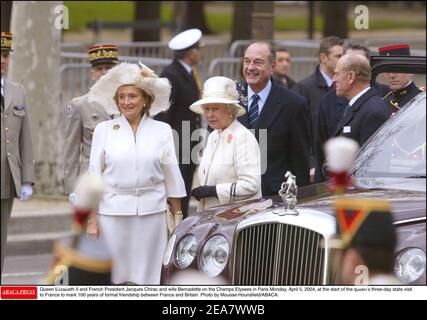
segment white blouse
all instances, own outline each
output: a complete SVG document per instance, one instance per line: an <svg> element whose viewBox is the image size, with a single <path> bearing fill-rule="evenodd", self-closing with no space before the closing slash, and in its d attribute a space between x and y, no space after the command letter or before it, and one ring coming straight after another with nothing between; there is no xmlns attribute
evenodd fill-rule
<svg viewBox="0 0 427 320"><path fill-rule="evenodd" d="M140 123L135 136L127 119L123 115L115 119L103 122L97 125L94 132L90 158L89 171L102 175L106 184L106 190L99 206L99 214L112 215L145 215L160 212L166 210L168 197L180 198L186 196L185 185L178 166L171 127L167 124L153 119L144 115Z"/></svg>
<svg viewBox="0 0 427 320"><path fill-rule="evenodd" d="M198 210L203 210L215 206L241 200L261 198L261 176L260 151L258 143L253 134L238 121L234 120L232 124L224 130L215 130L209 136L198 171L199 182L201 186L216 186L218 198L212 197L201 199ZM236 183L235 190L235 199L230 198L230 190L234 182Z"/></svg>

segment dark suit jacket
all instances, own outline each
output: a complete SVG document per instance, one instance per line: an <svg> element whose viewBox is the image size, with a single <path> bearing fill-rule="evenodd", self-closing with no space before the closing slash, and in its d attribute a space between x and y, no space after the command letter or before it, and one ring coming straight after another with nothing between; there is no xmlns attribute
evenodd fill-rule
<svg viewBox="0 0 427 320"><path fill-rule="evenodd" d="M345 108L348 104L348 100L344 97L336 95L336 90L334 89L324 95L320 103L318 120L315 137L315 145L316 165L315 182L320 182L326 180L322 173L322 168L325 158L324 160L323 146L326 141L333 136L336 130L337 126L341 119ZM390 90L389 87L379 83L375 83L375 88L378 92L380 97L384 91Z"/></svg>
<svg viewBox="0 0 427 320"><path fill-rule="evenodd" d="M325 159L324 158L323 146L326 141L334 135L337 126L342 116L346 106L348 105L348 100L344 97L336 95L336 91L335 88L324 95L320 102L319 113L315 137L315 153L316 159L315 182L320 182L326 180L322 173L322 167Z"/></svg>
<svg viewBox="0 0 427 320"><path fill-rule="evenodd" d="M273 80L270 93L263 107L255 126L255 135L260 145L262 169L266 166L266 170L262 176L262 192L263 196L276 195L280 189L281 183L285 180L284 175L289 169L297 178L297 184L301 187L309 183L309 156L308 133L308 121L306 113L306 104L303 98L291 91L278 85ZM249 128L248 112L244 116L237 118L241 123ZM240 97L247 97L247 84L243 84L239 86L244 90L240 92ZM259 129L267 129L266 142L262 136L263 131ZM265 159L265 146L266 148L267 159Z"/></svg>
<svg viewBox="0 0 427 320"><path fill-rule="evenodd" d="M171 95L171 105L168 111L159 114L154 118L169 123L173 129L178 131L179 137L183 134L181 130L183 121L190 121L190 132L200 127L201 116L193 112L189 108L189 106L200 98L200 93L195 80L185 69L178 60L174 59L172 63L164 69L160 76L161 77L166 77L170 81L172 86ZM181 140L180 142L180 151L181 149Z"/></svg>
<svg viewBox="0 0 427 320"><path fill-rule="evenodd" d="M321 73L320 74L319 64L316 68L314 73L296 84L290 89L295 91L306 99L308 107L308 112L310 116L310 136L311 140L310 143L313 152L314 148L314 144L316 140L316 131L319 108L321 99L330 89Z"/></svg>
<svg viewBox="0 0 427 320"><path fill-rule="evenodd" d="M380 98L376 89L371 87L367 92L357 99L355 103L351 106L341 119L337 126L333 136L345 136L356 140L361 147L370 137L390 116L390 110L386 104Z"/></svg>
<svg viewBox="0 0 427 320"><path fill-rule="evenodd" d="M284 87L288 89L292 88L296 83L293 79L287 76L285 76L286 82L286 84L278 78L277 77L273 75L273 77L272 77L276 82L279 85Z"/></svg>

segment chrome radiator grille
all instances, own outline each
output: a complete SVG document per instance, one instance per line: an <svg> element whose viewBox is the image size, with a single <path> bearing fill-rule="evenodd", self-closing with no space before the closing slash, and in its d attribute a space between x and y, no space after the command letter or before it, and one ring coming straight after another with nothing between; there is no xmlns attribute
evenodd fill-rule
<svg viewBox="0 0 427 320"><path fill-rule="evenodd" d="M231 262L232 264L232 282L236 285L312 285L323 284L323 277L325 252L321 245L323 237L321 234L301 227L277 223L271 223L254 226L241 230L235 239L235 243Z"/></svg>

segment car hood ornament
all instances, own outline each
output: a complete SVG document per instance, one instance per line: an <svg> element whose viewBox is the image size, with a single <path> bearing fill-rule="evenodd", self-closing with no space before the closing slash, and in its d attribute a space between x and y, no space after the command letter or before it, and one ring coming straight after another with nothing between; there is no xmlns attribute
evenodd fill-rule
<svg viewBox="0 0 427 320"><path fill-rule="evenodd" d="M273 210L273 214L278 214L279 216L288 215L298 215L299 213L295 208L297 201L297 194L298 188L296 184L296 176L289 171L287 171L285 175L286 182L281 183L281 188L278 193L282 199L284 207L284 209L279 209Z"/></svg>

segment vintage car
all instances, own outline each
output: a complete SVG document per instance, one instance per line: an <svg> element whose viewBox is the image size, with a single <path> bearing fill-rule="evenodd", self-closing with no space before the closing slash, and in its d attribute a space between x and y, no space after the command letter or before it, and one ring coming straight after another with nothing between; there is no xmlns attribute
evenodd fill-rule
<svg viewBox="0 0 427 320"><path fill-rule="evenodd" d="M174 230L164 255L162 273L162 284L174 284L255 285L311 285L334 284L335 277L332 259L334 250L328 245L336 230L333 203L337 196L328 189L327 183L306 186L299 189L296 208L284 210L284 197L278 196L220 206L196 214L187 218ZM426 95L424 91L415 97L381 127L359 151L352 173L353 184L345 196L363 198L388 199L392 205L392 214L398 237L395 259L395 274L405 285L426 284ZM425 72L425 57L413 65L409 58L378 57L373 63L374 80L379 71L396 70L396 60L401 65L406 61L404 71L421 73L420 68Z"/></svg>

